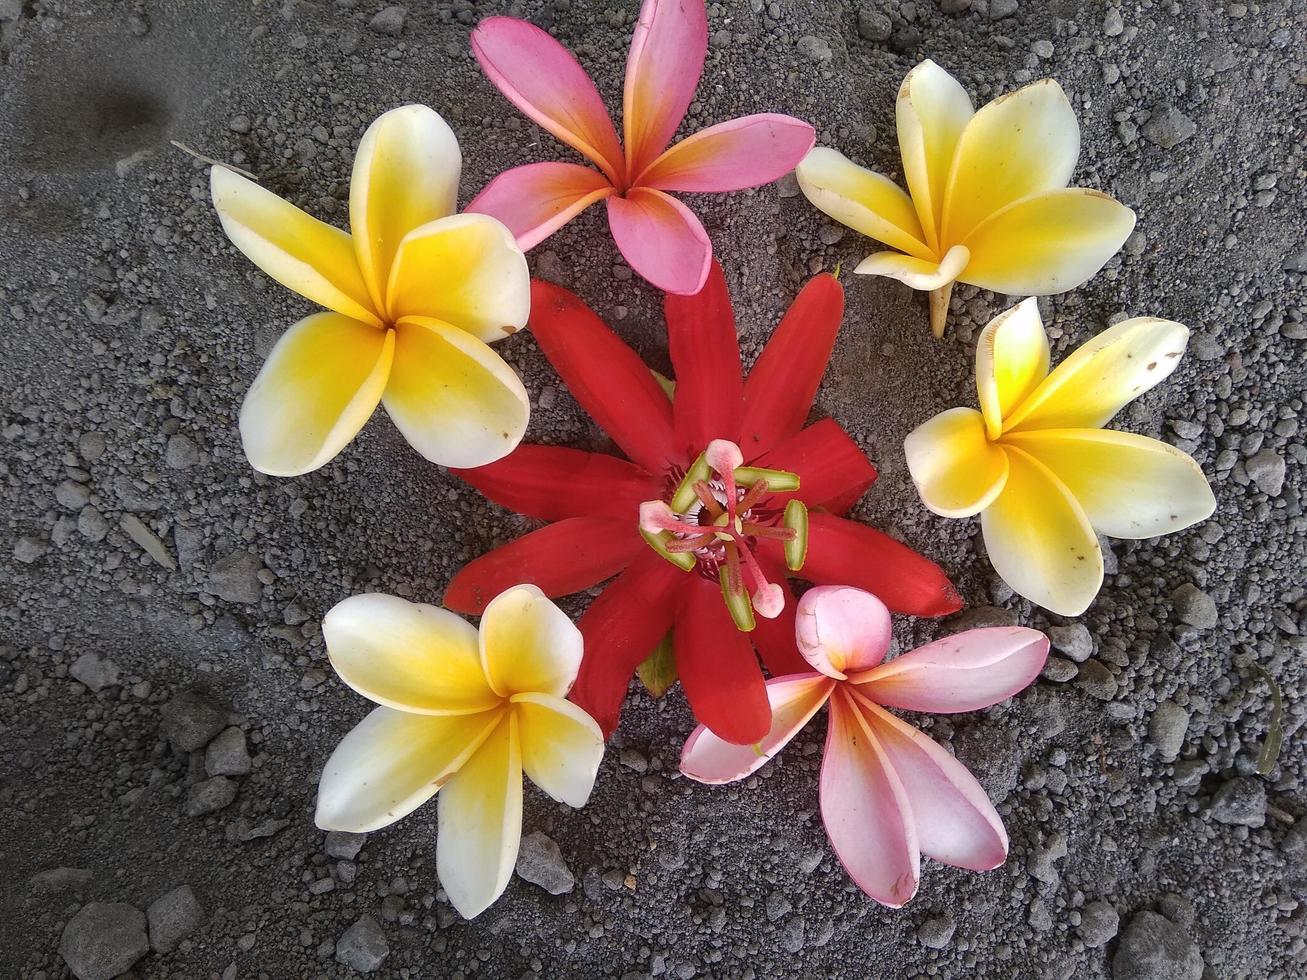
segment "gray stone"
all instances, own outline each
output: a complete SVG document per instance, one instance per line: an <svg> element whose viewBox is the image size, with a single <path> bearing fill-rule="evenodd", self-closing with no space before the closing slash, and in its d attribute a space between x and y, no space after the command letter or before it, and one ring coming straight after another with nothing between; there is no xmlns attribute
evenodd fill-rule
<svg viewBox="0 0 1307 980"><path fill-rule="evenodd" d="M16 541L12 553L14 560L24 564L30 564L38 560L49 551L49 540L42 535L22 535Z"/></svg>
<svg viewBox="0 0 1307 980"><path fill-rule="evenodd" d="M211 776L233 776L246 775L251 771L252 763L247 749L245 733L237 726L229 726L208 744L205 756L205 771Z"/></svg>
<svg viewBox="0 0 1307 980"><path fill-rule="evenodd" d="M174 747L180 751L187 752L195 751L205 746L221 731L227 726L227 713L216 706L194 691L183 691L166 704L162 710L162 731Z"/></svg>
<svg viewBox="0 0 1307 980"><path fill-rule="evenodd" d="M232 803L236 795L238 784L224 776L215 776L191 786L187 794L186 811L189 816L196 817L204 816L219 811Z"/></svg>
<svg viewBox="0 0 1307 980"><path fill-rule="evenodd" d="M1220 823L1257 828L1264 825L1267 799L1265 785L1260 779L1250 776L1238 776L1228 780L1220 786L1214 795L1210 810L1211 817Z"/></svg>
<svg viewBox="0 0 1307 980"><path fill-rule="evenodd" d="M949 945L956 929L956 923L950 914L930 918L924 921L917 929L917 938L924 945L933 949L942 949Z"/></svg>
<svg viewBox="0 0 1307 980"><path fill-rule="evenodd" d="M94 876L92 871L88 869L67 867L59 867L34 874L29 881L34 890L51 893L66 892L80 892L90 884Z"/></svg>
<svg viewBox="0 0 1307 980"><path fill-rule="evenodd" d="M85 484L72 480L64 480L55 488L55 497L57 502L69 511L79 511L90 501L90 488Z"/></svg>
<svg viewBox="0 0 1307 980"><path fill-rule="evenodd" d="M1082 942L1089 948L1097 948L1103 946L1116 936L1119 928L1119 916L1115 908L1106 901L1099 900L1088 903L1081 911L1081 921L1077 931Z"/></svg>
<svg viewBox="0 0 1307 980"><path fill-rule="evenodd" d="M159 897L147 908L147 915L150 945L157 953L167 953L172 951L189 935L205 922L205 911L190 885L181 885Z"/></svg>
<svg viewBox="0 0 1307 980"><path fill-rule="evenodd" d="M1218 610L1213 599L1192 583L1186 583L1174 591L1171 597L1177 616L1182 622L1200 629L1210 629L1216 626L1218 621Z"/></svg>
<svg viewBox="0 0 1307 980"><path fill-rule="evenodd" d="M1094 651L1094 641L1092 635L1084 624L1078 622L1068 625L1050 627L1047 631L1051 644L1055 649L1077 663L1083 663L1091 657Z"/></svg>
<svg viewBox="0 0 1307 980"><path fill-rule="evenodd" d="M94 506L86 505L78 514L77 525L79 532L91 542L100 542L107 536L110 526L102 514Z"/></svg>
<svg viewBox="0 0 1307 980"><path fill-rule="evenodd" d="M860 8L858 13L857 24L858 33L862 38L876 42L883 42L889 39L892 33L893 25L890 18L870 3L864 3Z"/></svg>
<svg viewBox="0 0 1307 980"><path fill-rule="evenodd" d="M371 31L382 35L396 37L402 34L408 12L404 6L392 5L384 8L373 17L368 26Z"/></svg>
<svg viewBox="0 0 1307 980"><path fill-rule="evenodd" d="M1114 677L1107 667L1095 660L1090 660L1079 666L1078 684L1080 688L1093 697L1105 701L1113 700L1117 690L1117 683Z"/></svg>
<svg viewBox="0 0 1307 980"><path fill-rule="evenodd" d="M69 668L69 672L72 677L95 693L104 689L118 684L120 675L118 667L110 660L92 652L87 652L78 658Z"/></svg>
<svg viewBox="0 0 1307 980"><path fill-rule="evenodd" d="M165 453L165 464L172 469L183 470L195 465L199 458L199 452L193 441L184 434L178 433L169 437Z"/></svg>
<svg viewBox="0 0 1307 980"><path fill-rule="evenodd" d="M786 923L781 933L781 943L784 949L791 953L798 953L804 948L806 939L806 920L801 916L794 916Z"/></svg>
<svg viewBox="0 0 1307 980"><path fill-rule="evenodd" d="M1202 980L1204 965L1198 948L1184 929L1155 912L1144 911L1135 915L1127 926L1112 962L1112 980Z"/></svg>
<svg viewBox="0 0 1307 980"><path fill-rule="evenodd" d="M1271 497L1278 497L1282 491L1285 479L1286 463L1284 458L1271 449L1262 449L1245 462L1245 471L1260 491Z"/></svg>
<svg viewBox="0 0 1307 980"><path fill-rule="evenodd" d="M138 545L160 566L170 570L176 569L176 563L166 547L155 533L140 518L133 514L125 514L120 520L119 528Z"/></svg>
<svg viewBox="0 0 1307 980"><path fill-rule="evenodd" d="M336 943L335 956L337 961L361 973L370 973L378 969L389 954L388 942L380 925L373 917L366 915L360 918L347 929Z"/></svg>
<svg viewBox="0 0 1307 980"><path fill-rule="evenodd" d="M327 855L335 859L351 861L355 859L365 843L367 835L363 833L355 833L344 831L329 831L324 842L324 850Z"/></svg>
<svg viewBox="0 0 1307 980"><path fill-rule="evenodd" d="M1285 834L1280 844L1280 850L1292 874L1299 876L1307 876L1307 819L1299 818L1295 823Z"/></svg>
<svg viewBox="0 0 1307 980"><path fill-rule="evenodd" d="M1170 762L1177 758L1182 748L1190 718L1189 712L1173 701L1168 700L1159 704L1152 714L1149 725L1149 738L1163 761Z"/></svg>
<svg viewBox="0 0 1307 980"><path fill-rule="evenodd" d="M946 14L959 14L968 11L971 7L972 0L939 0L939 6L942 12Z"/></svg>
<svg viewBox="0 0 1307 980"><path fill-rule="evenodd" d="M519 877L540 887L554 895L566 894L572 891L575 885L575 878L563 858L559 847L549 836L537 831L522 837L516 864L516 872Z"/></svg>
<svg viewBox="0 0 1307 980"><path fill-rule="evenodd" d="M829 44L825 39L810 34L799 39L797 46L799 53L815 61L822 62L830 62L833 57L833 52Z"/></svg>
<svg viewBox="0 0 1307 980"><path fill-rule="evenodd" d="M1186 116L1173 106L1165 103L1154 107L1149 120L1142 126L1141 132L1145 139L1164 149L1170 149L1192 137L1196 131L1196 125Z"/></svg>
<svg viewBox="0 0 1307 980"><path fill-rule="evenodd" d="M1073 679L1079 674L1079 667L1074 663L1061 657L1049 656L1041 670L1041 677L1059 683L1064 683Z"/></svg>
<svg viewBox="0 0 1307 980"><path fill-rule="evenodd" d="M207 590L225 601L252 604L259 602L262 594L262 584L257 576L262 565L256 557L244 551L236 551L225 556L214 563L209 572Z"/></svg>
<svg viewBox="0 0 1307 980"><path fill-rule="evenodd" d="M1047 884L1056 884L1060 877L1060 873L1054 865L1066 856L1068 841L1064 832L1058 831L1051 836L1046 843L1032 854L1029 866L1030 875Z"/></svg>
<svg viewBox="0 0 1307 980"><path fill-rule="evenodd" d="M1123 20L1119 9L1110 6L1104 18L1103 33L1109 37L1116 37L1123 33L1124 27Z"/></svg>
<svg viewBox="0 0 1307 980"><path fill-rule="evenodd" d="M103 433L96 431L90 431L82 434L78 441L78 453L85 462L95 462L103 457L107 449L107 440Z"/></svg>
<svg viewBox="0 0 1307 980"><path fill-rule="evenodd" d="M989 7L989 16L991 20L996 21L1006 18L1016 13L1019 8L1019 4L1018 0L990 0Z"/></svg>
<svg viewBox="0 0 1307 980"><path fill-rule="evenodd" d="M59 953L78 980L109 980L127 971L149 951L146 915L129 904L95 902L84 906L65 926L59 946Z"/></svg>

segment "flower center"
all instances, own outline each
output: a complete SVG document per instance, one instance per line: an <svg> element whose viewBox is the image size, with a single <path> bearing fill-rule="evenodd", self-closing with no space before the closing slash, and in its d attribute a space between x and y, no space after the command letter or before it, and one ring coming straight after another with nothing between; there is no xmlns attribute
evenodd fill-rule
<svg viewBox="0 0 1307 980"><path fill-rule="evenodd" d="M781 614L786 596L780 585L769 581L755 553L762 541L780 542L789 570L798 571L806 558L808 518L806 506L795 498L783 503L772 495L798 490L800 478L792 472L744 466L739 446L725 440L713 440L693 464L667 500L648 500L640 505L640 530L653 550L678 567L719 581L726 606L739 630L748 631L755 627L754 613L770 619Z"/></svg>

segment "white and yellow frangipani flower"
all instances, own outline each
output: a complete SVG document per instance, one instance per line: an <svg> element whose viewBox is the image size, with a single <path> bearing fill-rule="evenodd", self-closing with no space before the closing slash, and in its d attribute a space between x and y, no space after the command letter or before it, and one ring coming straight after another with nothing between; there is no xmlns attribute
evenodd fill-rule
<svg viewBox="0 0 1307 980"><path fill-rule="evenodd" d="M495 219L480 214L454 214L462 160L456 138L444 120L427 106L409 105L384 113L365 132L353 164L349 206L352 235L318 220L255 183L220 165L211 169L211 197L228 238L267 275L328 310L300 319L278 341L246 396L239 419L245 453L256 470L279 477L305 474L329 462L351 441L381 402L407 441L429 461L456 467L481 466L507 455L521 441L530 407L521 380L488 345L526 326L531 285L526 260L508 229Z"/></svg>
<svg viewBox="0 0 1307 980"><path fill-rule="evenodd" d="M832 148L816 147L795 171L807 200L836 220L896 250L870 254L854 272L895 278L913 289L930 291L930 323L936 336L943 336L952 286L955 280L1010 295L1049 295L1073 289L1091 278L1123 244L1136 223L1134 212L1100 191L1068 187L1080 151L1079 123L1060 85L1047 78L995 99L976 112L960 83L929 59L912 69L901 84L896 105L896 126L908 194L886 177L856 165Z"/></svg>
<svg viewBox="0 0 1307 980"><path fill-rule="evenodd" d="M491 905L506 888L515 865L521 837L523 772L551 798L576 808L587 803L604 749L603 733L588 713L566 699L584 652L581 634L573 622L534 585L520 585L503 592L485 608L479 631L451 611L382 594L356 595L337 604L322 621L331 664L348 685L379 705L343 739L322 770L315 818L318 828L363 833L386 827L438 794L437 874L454 908L469 920Z"/></svg>
<svg viewBox="0 0 1307 980"><path fill-rule="evenodd" d="M927 508L944 517L966 517L981 513L983 537L994 569L1018 594L1060 615L1077 616L1086 609L1101 587L1105 570L1096 534L1125 539L1143 539L1177 531L1207 518L1215 510L1215 498L1200 467L1190 456L1159 440L1103 428L1119 410L1166 378L1178 364L1190 331L1180 323L1148 317L1130 318L1095 336L1049 373L1049 345L1035 299L1028 299L996 317L983 331L977 345L976 378L980 410L959 407L939 414L910 433L904 446L910 473Z"/></svg>

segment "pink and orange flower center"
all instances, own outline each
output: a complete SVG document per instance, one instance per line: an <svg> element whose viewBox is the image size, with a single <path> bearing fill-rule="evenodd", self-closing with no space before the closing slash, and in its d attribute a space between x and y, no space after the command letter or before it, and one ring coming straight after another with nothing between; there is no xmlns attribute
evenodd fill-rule
<svg viewBox="0 0 1307 980"><path fill-rule="evenodd" d="M754 614L773 619L784 609L785 593L780 584L769 580L755 552L765 540L781 543L789 570L797 571L803 566L807 545L807 508L797 498L782 502L773 495L798 490L800 478L792 472L743 466L743 456L737 444L720 439L712 441L672 490L668 499L644 501L640 507L640 531L652 548L677 567L719 581L726 606L739 630L748 631L755 627Z"/></svg>

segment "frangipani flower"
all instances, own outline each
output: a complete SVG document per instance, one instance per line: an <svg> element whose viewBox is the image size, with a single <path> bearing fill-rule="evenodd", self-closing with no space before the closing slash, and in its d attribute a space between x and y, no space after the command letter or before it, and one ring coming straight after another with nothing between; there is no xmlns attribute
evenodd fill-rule
<svg viewBox="0 0 1307 980"><path fill-rule="evenodd" d="M245 398L240 417L241 440L253 468L270 475L295 476L317 469L335 457L356 435L381 401L408 442L427 459L444 465L473 466L503 457L520 441L529 416L529 401L519 378L488 345L524 327L529 311L529 273L524 256L503 224L482 214L454 214L462 158L454 134L442 118L426 106L410 105L384 113L365 132L354 161L349 206L353 236L320 221L249 180L220 165L211 170L212 199L228 238L267 275L328 310L298 321L277 343Z"/></svg>
<svg viewBox="0 0 1307 980"><path fill-rule="evenodd" d="M1049 346L1035 299L1029 299L997 316L983 331L977 344L976 375L980 409L958 408L941 413L909 434L904 446L910 473L927 508L944 517L965 517L980 513L986 548L995 569L1017 593L1060 615L1076 616L1086 609L1103 584L1103 560L1095 532L1116 538L1141 539L1177 531L1209 517L1216 501L1200 468L1190 456L1158 440L1103 428L1122 407L1165 379L1177 366L1189 336L1185 325L1145 316L1126 320L1095 336L1049 373Z"/></svg>
<svg viewBox="0 0 1307 980"><path fill-rule="evenodd" d="M345 683L379 705L343 739L326 764L320 781L315 821L321 829L365 833L390 825L438 794L437 872L442 886L458 912L470 920L503 894L515 865L521 837L523 772L552 799L579 808L588 801L604 748L603 734L590 716L565 698L582 659L582 637L573 622L535 587L521 584L502 593L486 606L479 630L447 610L382 594L356 595L337 604L322 621L331 663Z"/></svg>
<svg viewBox="0 0 1307 980"><path fill-rule="evenodd" d="M1079 153L1079 127L1073 110L1058 82L1046 78L998 98L976 111L961 84L929 59L910 71L900 87L895 118L908 194L884 176L859 167L831 148L815 148L797 168L798 181L809 201L836 220L897 250L872 254L855 269L856 273L888 276L930 294L930 320L935 336L943 336L952 286L955 280L1011 295L1047 295L1066 291L1085 283L1116 253L1134 228L1135 213L1100 191L1068 187Z"/></svg>
<svg viewBox="0 0 1307 980"><path fill-rule="evenodd" d="M772 713L772 726L756 746L733 745L699 725L684 745L680 771L703 783L725 783L745 778L769 762L827 702L830 710L820 781L820 807L827 834L835 853L857 885L876 901L897 909L913 897L918 885L921 855L976 872L998 867L1007 857L1008 838L1002 822L979 783L947 750L885 708L951 713L979 710L1011 697L1033 682L1046 660L1049 643L1039 631L1016 627L974 629L939 640L883 663L891 642L891 621L886 607L872 595L853 588L832 586L813 588L800 599L796 627L798 647L811 669L766 682Z"/></svg>
<svg viewBox="0 0 1307 980"><path fill-rule="evenodd" d="M682 294L698 293L708 275L712 244L695 214L667 192L727 192L766 184L790 172L816 142L813 127L789 116L768 113L748 116L711 126L667 148L691 102L702 74L707 48L707 21L703 0L644 0L628 56L623 104L624 139L620 142L594 83L572 55L546 32L521 20L497 16L484 19L472 33L472 48L489 80L525 115L593 163L599 171L574 163L550 162L517 166L494 179L467 208L495 216L513 230L522 249L530 249L595 202L605 199L610 230L620 251L636 272L663 291Z"/></svg>
<svg viewBox="0 0 1307 980"><path fill-rule="evenodd" d="M677 670L694 715L727 740L748 744L762 738L771 719L755 646L773 676L804 669L793 642L794 600L786 579L789 569L811 582L855 582L900 611L927 616L944 615L961 607L957 593L938 566L881 532L842 517L876 478L864 453L832 419L805 426L842 317L844 292L833 276L817 276L804 287L744 381L731 302L717 262L703 290L691 297L667 296L665 310L671 358L676 377L674 400L669 400L648 366L572 293L546 282L533 283L532 333L576 399L630 458L527 444L499 463L458 474L494 501L517 512L552 523L472 561L455 576L443 598L448 607L473 614L511 581L531 581L552 597L575 593L617 575L579 620L587 650L572 697L611 734L634 669L672 632ZM806 513L806 553L798 553L801 536L772 533L798 524L783 517L801 506ZM732 548L739 561L738 577L729 574ZM730 480L735 482L735 511L730 515Z"/></svg>

